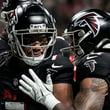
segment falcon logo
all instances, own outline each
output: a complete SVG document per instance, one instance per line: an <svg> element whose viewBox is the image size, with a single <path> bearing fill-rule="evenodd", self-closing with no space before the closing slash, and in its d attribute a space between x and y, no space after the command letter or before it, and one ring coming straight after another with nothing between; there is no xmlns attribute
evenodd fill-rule
<svg viewBox="0 0 110 110"><path fill-rule="evenodd" d="M74 25L76 26L83 27L88 26L91 31L94 35L94 37L97 35L100 29L100 27L99 22L97 18L99 15L96 15L98 14L91 12L93 13L85 14L85 15L80 17L80 18L76 20Z"/></svg>
<svg viewBox="0 0 110 110"><path fill-rule="evenodd" d="M98 63L94 60L88 60L90 61L86 61L84 64L85 66L89 68L91 72L94 72L95 68L95 65Z"/></svg>

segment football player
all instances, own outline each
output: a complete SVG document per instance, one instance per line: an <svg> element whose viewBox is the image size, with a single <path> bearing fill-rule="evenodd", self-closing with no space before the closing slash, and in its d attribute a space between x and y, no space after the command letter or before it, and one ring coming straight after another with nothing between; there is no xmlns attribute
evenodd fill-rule
<svg viewBox="0 0 110 110"><path fill-rule="evenodd" d="M0 109L5 110L3 109L10 110L36 110L37 108L40 110L47 110L44 106L39 103L35 104L37 103L29 97L29 96L18 89L19 82L18 82L22 74L23 74L31 78L29 71L30 68L35 72L42 81L42 82L46 83L46 81L47 81L49 85L45 85L47 88L50 87L50 89L57 98L68 107L68 106L72 105L72 92L70 92L72 88L72 85L71 85L73 77L73 66L69 59L69 57L65 56L60 50L63 48L68 47L68 43L61 37L57 37L57 31L55 25L55 21L54 19L47 10L41 5L37 4L33 2L34 3L30 3L27 7L22 7L22 5L17 6L17 8L12 12L13 16L8 19L12 22L10 22L11 30L9 31L7 40L1 38L0 41ZM51 76L52 82L51 84L49 80L49 79ZM53 85L53 89L51 88ZM48 78L49 75L50 77Z"/></svg>

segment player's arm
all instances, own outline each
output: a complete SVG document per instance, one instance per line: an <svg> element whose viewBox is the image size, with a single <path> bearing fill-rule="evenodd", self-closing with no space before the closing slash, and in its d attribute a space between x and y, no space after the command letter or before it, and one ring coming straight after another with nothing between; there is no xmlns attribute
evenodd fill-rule
<svg viewBox="0 0 110 110"><path fill-rule="evenodd" d="M63 57L57 61L59 61L61 63L59 64L64 66L61 68L59 68L59 71L57 68L58 73L54 74L52 78L53 84L53 92L54 96L64 104L67 108L73 105L73 97L72 84L73 78L72 80L73 76L73 65L72 67L69 61L70 60L66 60L69 58L63 58ZM56 64L57 65L60 63Z"/></svg>
<svg viewBox="0 0 110 110"><path fill-rule="evenodd" d="M67 108L73 105L73 98L72 85L68 83L57 83L59 84L54 84L53 87L53 92L54 96L62 102L65 106Z"/></svg>
<svg viewBox="0 0 110 110"><path fill-rule="evenodd" d="M105 98L106 95L108 90L108 86L105 80L96 78L87 78L83 80L80 85L80 90L75 99L74 105L76 109L77 110L102 110Z"/></svg>
<svg viewBox="0 0 110 110"><path fill-rule="evenodd" d="M53 109L54 110L76 110L72 107L74 106L67 107L67 108L61 103L57 104Z"/></svg>

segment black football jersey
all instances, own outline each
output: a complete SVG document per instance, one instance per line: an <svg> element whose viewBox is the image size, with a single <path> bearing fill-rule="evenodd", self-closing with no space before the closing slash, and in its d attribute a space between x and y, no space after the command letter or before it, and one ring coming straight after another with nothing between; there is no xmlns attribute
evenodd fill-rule
<svg viewBox="0 0 110 110"><path fill-rule="evenodd" d="M62 48L68 47L68 46L67 42L60 38L57 38L56 45L55 43L53 54L51 58L47 60L42 62L37 66L32 67L27 65L22 61L15 56L12 56L11 51L10 53L10 48L5 40L0 39L0 110L5 110L6 108L6 103L10 104L10 101L12 105L13 103L13 108L15 104L19 109L20 110L38 110L36 109L43 110L47 110L44 106L40 104L35 102L30 98L19 90L18 88L19 82L18 82L22 74L24 74L30 77L31 79L31 77L29 74L29 68L33 69L34 71L43 82L46 82L46 78L47 74L51 74L52 80L54 84L57 83L72 83L73 75L73 66L68 57L64 56L60 50ZM17 107L16 109L18 110Z"/></svg>
<svg viewBox="0 0 110 110"><path fill-rule="evenodd" d="M90 77L102 78L103 79L107 82L109 87L110 87L110 53L100 52L96 53L93 53L89 54L82 58L82 60L78 63L76 71L76 82L79 83L85 78ZM110 101L110 95L109 93L106 97L104 109L103 107L103 110L109 110L110 108L110 103L109 105Z"/></svg>
<svg viewBox="0 0 110 110"><path fill-rule="evenodd" d="M110 72L110 54L108 53L101 52L97 53L93 53L89 54L82 58L83 59L79 62L81 63L78 63L76 72L77 74L77 81L79 82L83 79L87 77L92 77L101 78L106 80L109 85L110 81L110 78L109 80Z"/></svg>

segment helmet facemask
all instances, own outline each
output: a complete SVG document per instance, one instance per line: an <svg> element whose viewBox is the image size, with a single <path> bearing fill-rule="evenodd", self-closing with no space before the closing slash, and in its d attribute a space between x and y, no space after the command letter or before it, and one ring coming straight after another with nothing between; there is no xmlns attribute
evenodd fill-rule
<svg viewBox="0 0 110 110"><path fill-rule="evenodd" d="M50 58L53 52L53 48L56 41L56 30L51 28L50 29L46 29L42 30L41 29L23 30L17 30L13 31L14 38L16 47L15 47L17 51L18 56L26 63L29 65L34 66L40 63L41 61L46 60ZM51 51L48 56L47 53L47 52L51 47Z"/></svg>
<svg viewBox="0 0 110 110"><path fill-rule="evenodd" d="M85 49L84 51L82 47L85 46L86 46L86 44L82 44L85 42L86 43L85 41L87 36L88 37L90 34L91 36L91 31L87 30L86 31L82 29L77 30L79 29L74 30L76 31L69 31L65 33L64 32L64 36L68 37L69 41L68 39L71 48L72 48L75 58L75 62L77 62L84 54L85 56Z"/></svg>
<svg viewBox="0 0 110 110"><path fill-rule="evenodd" d="M84 52L80 46L79 43L80 40L82 35L84 34L84 31L82 30L74 30L76 31L72 31L64 33L64 36L67 37L68 37L68 42L69 40L70 47L73 51L75 57L75 61L76 60L84 54ZM76 37L76 38L75 39L75 37Z"/></svg>

